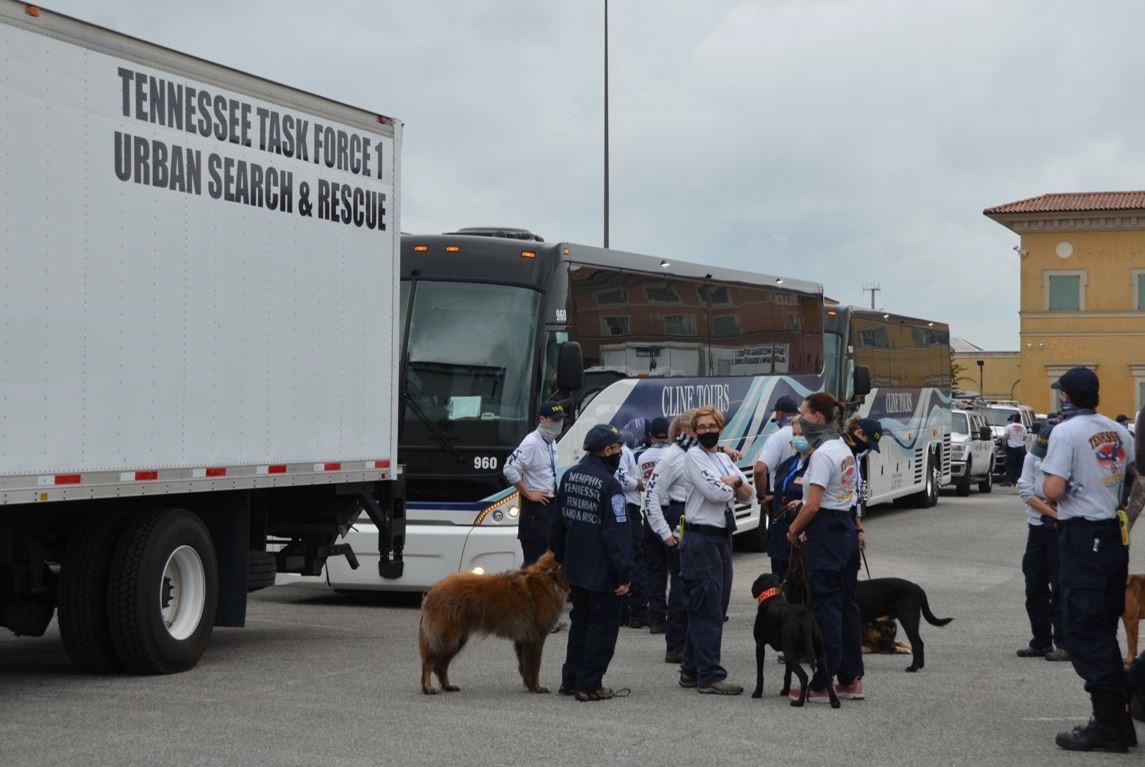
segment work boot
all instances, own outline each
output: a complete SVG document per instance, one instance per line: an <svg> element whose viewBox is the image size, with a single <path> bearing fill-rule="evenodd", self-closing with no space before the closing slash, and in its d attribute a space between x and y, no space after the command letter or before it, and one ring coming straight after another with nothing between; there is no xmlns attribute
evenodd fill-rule
<svg viewBox="0 0 1145 767"><path fill-rule="evenodd" d="M1100 751L1118 753L1126 753L1128 749L1127 735L1121 720L1125 707L1122 695L1099 691L1091 694L1093 717L1086 725L1078 726L1067 732L1059 733L1055 738L1055 743L1064 750L1083 751Z"/></svg>

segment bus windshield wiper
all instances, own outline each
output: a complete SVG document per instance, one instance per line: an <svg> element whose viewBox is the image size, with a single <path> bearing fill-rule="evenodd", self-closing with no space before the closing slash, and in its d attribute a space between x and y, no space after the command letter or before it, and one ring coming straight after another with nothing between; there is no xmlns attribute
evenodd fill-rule
<svg viewBox="0 0 1145 767"><path fill-rule="evenodd" d="M448 452L454 457L455 461L459 462L463 462L463 457L446 434L437 425L433 420L428 417L414 398L407 390L400 394L406 401L409 407L423 424L428 428L431 433Z"/></svg>

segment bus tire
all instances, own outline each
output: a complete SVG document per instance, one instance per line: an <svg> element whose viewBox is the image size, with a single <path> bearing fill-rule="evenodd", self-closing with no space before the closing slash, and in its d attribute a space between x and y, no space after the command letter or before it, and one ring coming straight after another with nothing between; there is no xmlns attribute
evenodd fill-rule
<svg viewBox="0 0 1145 767"><path fill-rule="evenodd" d="M111 638L118 658L125 668L138 673L157 674L174 673L191 669L202 655L210 638L215 620L218 597L217 559L209 532L199 517L183 509L158 509L134 519L120 539L113 559L107 601Z"/></svg>
<svg viewBox="0 0 1145 767"><path fill-rule="evenodd" d="M916 508L928 508L937 505L937 488L936 463L933 455L928 453L924 476L924 484L922 489L910 497L912 505Z"/></svg>
<svg viewBox="0 0 1145 767"><path fill-rule="evenodd" d="M123 525L119 518L100 518L76 529L69 538L63 558L57 594L60 633L65 650L74 668L82 672L97 674L115 673L122 668L114 649L108 624L107 597L111 563Z"/></svg>

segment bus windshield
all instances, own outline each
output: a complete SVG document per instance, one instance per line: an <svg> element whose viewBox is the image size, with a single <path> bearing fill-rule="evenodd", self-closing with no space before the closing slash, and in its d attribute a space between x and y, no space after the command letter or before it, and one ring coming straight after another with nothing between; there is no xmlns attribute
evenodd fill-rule
<svg viewBox="0 0 1145 767"><path fill-rule="evenodd" d="M405 370L406 424L447 424L459 421L529 421L534 348L539 317L540 294L532 289L508 286L418 281L412 290Z"/></svg>

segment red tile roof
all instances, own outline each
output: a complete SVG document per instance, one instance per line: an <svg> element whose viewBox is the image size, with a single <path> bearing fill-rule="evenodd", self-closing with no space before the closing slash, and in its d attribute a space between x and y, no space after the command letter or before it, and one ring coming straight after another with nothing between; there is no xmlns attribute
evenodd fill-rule
<svg viewBox="0 0 1145 767"><path fill-rule="evenodd" d="M997 206L984 210L984 215L1027 214L1076 212L1094 212L1136 210L1145 210L1145 191L1123 191L1118 192L1061 193L1055 194L1047 194Z"/></svg>

